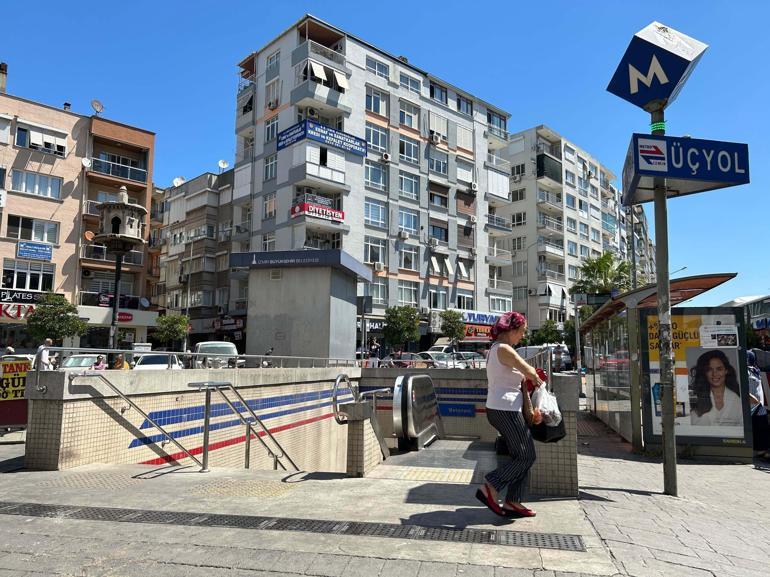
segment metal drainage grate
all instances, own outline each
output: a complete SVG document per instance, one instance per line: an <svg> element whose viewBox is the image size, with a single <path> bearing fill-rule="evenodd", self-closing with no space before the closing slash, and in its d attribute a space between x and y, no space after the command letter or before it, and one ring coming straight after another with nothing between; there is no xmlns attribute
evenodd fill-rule
<svg viewBox="0 0 770 577"><path fill-rule="evenodd" d="M0 515L13 515L39 517L188 526L198 526L345 535L355 535L415 540L452 542L539 548L585 552L586 548L580 535L499 530L463 529L380 523L338 521L235 515L109 508L105 507L84 507L28 503L0 502Z"/></svg>

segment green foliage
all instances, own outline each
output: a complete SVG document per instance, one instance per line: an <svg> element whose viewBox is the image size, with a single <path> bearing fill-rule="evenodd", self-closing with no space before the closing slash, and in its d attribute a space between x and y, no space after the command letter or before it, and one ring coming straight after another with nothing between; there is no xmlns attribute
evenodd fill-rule
<svg viewBox="0 0 770 577"><path fill-rule="evenodd" d="M464 338L466 329L465 324L462 320L462 313L455 310L445 310L440 313L441 323L441 332L455 344Z"/></svg>
<svg viewBox="0 0 770 577"><path fill-rule="evenodd" d="M420 336L419 329L420 315L416 308L409 306L398 306L386 308L383 333L386 342L396 348L400 346L405 347L406 343L419 340Z"/></svg>
<svg viewBox="0 0 770 577"><path fill-rule="evenodd" d="M154 335L157 340L162 343L167 343L184 340L187 334L189 319L186 315L165 315L158 317L156 322L157 326Z"/></svg>
<svg viewBox="0 0 770 577"><path fill-rule="evenodd" d="M60 341L66 337L73 337L83 335L87 329L87 322L78 317L77 307L69 302L61 295L46 293L36 305L34 312L27 318L27 330L36 342L41 342L48 337L55 341Z"/></svg>
<svg viewBox="0 0 770 577"><path fill-rule="evenodd" d="M563 340L566 345L571 353L574 353L575 349L576 342L575 329L575 324L574 319L570 319L564 322Z"/></svg>
<svg viewBox="0 0 770 577"><path fill-rule="evenodd" d="M600 293L608 293L615 289L623 292L629 289L631 285L630 274L630 264L624 260L617 260L612 252L605 252L599 257L586 259L580 269L580 279L574 283L571 290L572 294L579 293L593 294Z"/></svg>
<svg viewBox="0 0 770 577"><path fill-rule="evenodd" d="M558 329L555 322L551 320L548 320L543 323L539 329L533 332L531 340L532 344L539 345L549 343L559 343L562 339L562 334Z"/></svg>

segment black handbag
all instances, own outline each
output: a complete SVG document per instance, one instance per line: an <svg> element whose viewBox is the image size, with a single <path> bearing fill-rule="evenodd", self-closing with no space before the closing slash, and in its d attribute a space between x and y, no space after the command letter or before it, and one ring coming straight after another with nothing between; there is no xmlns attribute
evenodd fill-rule
<svg viewBox="0 0 770 577"><path fill-rule="evenodd" d="M566 430L563 419L555 426L550 426L543 422L539 424L530 426L530 431L534 440L544 443L555 443L566 437Z"/></svg>

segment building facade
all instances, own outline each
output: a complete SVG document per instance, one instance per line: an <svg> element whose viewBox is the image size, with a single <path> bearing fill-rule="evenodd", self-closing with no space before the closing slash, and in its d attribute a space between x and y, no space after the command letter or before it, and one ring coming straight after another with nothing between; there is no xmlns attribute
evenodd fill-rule
<svg viewBox="0 0 770 577"><path fill-rule="evenodd" d="M101 246L87 240L87 231L98 231L100 201L116 199L120 186L127 186L132 201L150 210L154 133L122 124L97 116L85 116L72 112L68 104L57 108L0 92L0 256L3 261L2 296L0 306L0 338L4 346L14 346L18 352L34 350L39 344L31 342L26 331L26 318L41 295L48 291L60 294L77 306L80 317L88 319L88 332L81 342L82 346L106 346L111 318L111 305L114 294L114 257ZM150 304L146 298L148 286L147 251L143 249L125 256L121 292L120 339L123 346L146 339L148 327L154 326L157 313L149 310Z"/></svg>

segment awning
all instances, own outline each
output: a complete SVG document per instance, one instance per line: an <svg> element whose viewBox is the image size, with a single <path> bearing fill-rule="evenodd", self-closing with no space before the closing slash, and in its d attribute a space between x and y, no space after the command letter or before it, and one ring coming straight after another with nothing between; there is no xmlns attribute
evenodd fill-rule
<svg viewBox="0 0 770 577"><path fill-rule="evenodd" d="M444 258L447 271L449 275L453 275L454 273L454 269L451 263L449 258Z"/></svg>
<svg viewBox="0 0 770 577"><path fill-rule="evenodd" d="M431 256L430 258L433 271L434 274L438 275L441 273L441 269L438 260L436 256Z"/></svg>
<svg viewBox="0 0 770 577"><path fill-rule="evenodd" d="M17 123L30 127L34 127L45 131L65 135L67 134L67 131L58 128L35 122L27 120L23 118L17 118Z"/></svg>
<svg viewBox="0 0 770 577"><path fill-rule="evenodd" d="M42 133L34 130L29 131L30 140L30 144L37 146L43 146L43 137Z"/></svg>
<svg viewBox="0 0 770 577"><path fill-rule="evenodd" d="M337 83L340 88L347 89L349 88L348 81L346 75L342 72L338 71L334 71L334 75Z"/></svg>
<svg viewBox="0 0 770 577"><path fill-rule="evenodd" d="M310 63L313 75L323 80L327 80L326 73L324 67L320 64L310 60Z"/></svg>
<svg viewBox="0 0 770 577"><path fill-rule="evenodd" d="M66 147L66 138L54 137L54 139L56 146L65 147Z"/></svg>
<svg viewBox="0 0 770 577"><path fill-rule="evenodd" d="M469 278L469 275L465 266L463 262L458 260L458 267L460 272L460 276L464 278Z"/></svg>

